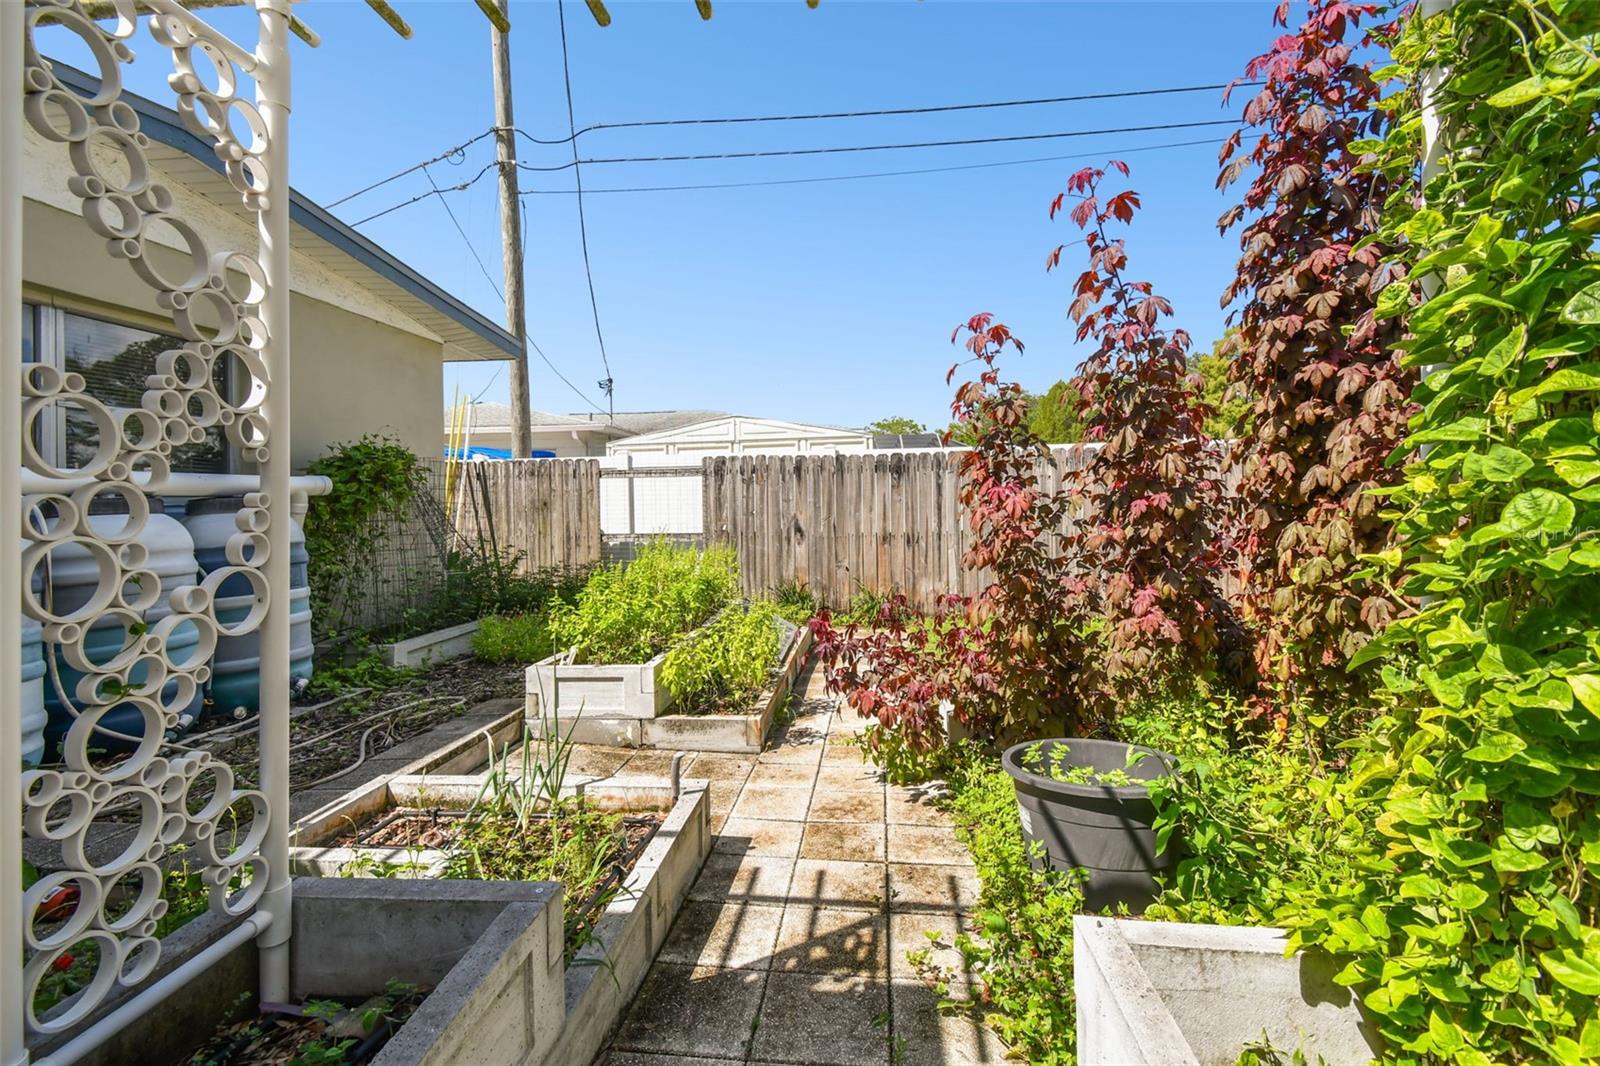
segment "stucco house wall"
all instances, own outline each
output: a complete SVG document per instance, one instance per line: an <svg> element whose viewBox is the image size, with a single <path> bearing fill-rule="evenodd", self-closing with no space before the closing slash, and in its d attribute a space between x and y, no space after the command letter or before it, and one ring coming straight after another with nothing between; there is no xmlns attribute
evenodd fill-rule
<svg viewBox="0 0 1600 1066"><path fill-rule="evenodd" d="M390 433L422 457L442 455L438 418L443 389L443 361L452 357L504 358L504 353L470 331L486 332L472 312L449 305L450 298L372 245L352 254L349 242L360 238L315 208L319 234L302 223L293 229L291 322L293 351L291 453L297 469L326 452L328 445L370 433ZM44 140L29 127L24 149L24 302L158 333L173 333L170 316L158 307L153 290L136 276L127 262L113 258L78 213L78 201L67 189L62 146ZM215 183L204 162L167 150L171 173L157 165L155 177L174 193L173 215L193 224L213 249L256 250L255 225ZM157 224L146 236L160 270L180 276L188 271L179 235ZM449 306L445 315L431 310L433 329L388 297L402 285L427 289L434 304ZM440 334L441 323L459 331L449 344ZM234 469L247 469L235 456Z"/></svg>

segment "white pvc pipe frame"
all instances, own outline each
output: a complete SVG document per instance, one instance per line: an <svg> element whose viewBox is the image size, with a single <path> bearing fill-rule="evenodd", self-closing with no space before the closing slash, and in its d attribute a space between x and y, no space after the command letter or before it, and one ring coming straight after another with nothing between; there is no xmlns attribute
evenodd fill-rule
<svg viewBox="0 0 1600 1066"><path fill-rule="evenodd" d="M254 55L221 39L174 0L144 0L148 7L188 22L254 78L258 108L267 134L268 203L258 216L259 258L268 286L260 309L269 339L265 354L269 383L263 410L274 437L260 476L205 478L197 495L258 488L269 496L268 560L264 568L270 606L260 635L262 663L282 665L282 669L262 669L258 779L273 813L261 852L269 868L268 884L254 915L84 1030L45 1061L71 1063L209 967L239 943L256 937L260 956L261 999L281 1002L289 999L289 938L292 925L287 833L289 801L289 538L293 488L301 498L329 490L323 479L291 481L289 184L288 162L290 91L289 0L255 0L259 37ZM25 489L21 457L22 208L24 4L17 0L0 0L0 529L22 530L22 496ZM0 1066L24 1066L28 1062L20 965L24 956L21 825L7 820L22 809L20 711L20 613L0 608L0 811L0 875ZM0 589L10 602L20 602L21 564L19 552L0 551ZM191 481L179 474L168 491L187 489Z"/></svg>

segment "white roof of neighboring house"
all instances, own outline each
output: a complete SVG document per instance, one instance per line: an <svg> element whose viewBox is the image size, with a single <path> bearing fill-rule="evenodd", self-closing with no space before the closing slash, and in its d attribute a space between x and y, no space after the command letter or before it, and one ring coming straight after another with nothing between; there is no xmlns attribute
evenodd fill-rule
<svg viewBox="0 0 1600 1066"><path fill-rule="evenodd" d="M294 252L314 262L317 267L369 292L442 341L445 361L505 360L521 352L523 347L510 332L486 318L301 194L290 189L291 245ZM144 152L151 164L205 198L254 225L254 216L245 209L239 194L223 174L223 166L211 145L192 133L173 110L126 91L119 97L138 113L141 132L151 140ZM57 76L76 91L91 95L99 88L97 77L52 59Z"/></svg>
<svg viewBox="0 0 1600 1066"><path fill-rule="evenodd" d="M673 411L617 412L613 418L598 414L559 414L537 410L530 410L532 432L565 431L592 433L614 439L667 430L716 418L729 417L725 412L695 410ZM508 404L485 402L474 405L473 431L510 430L512 409ZM445 427L449 428L452 412L447 408L444 412Z"/></svg>

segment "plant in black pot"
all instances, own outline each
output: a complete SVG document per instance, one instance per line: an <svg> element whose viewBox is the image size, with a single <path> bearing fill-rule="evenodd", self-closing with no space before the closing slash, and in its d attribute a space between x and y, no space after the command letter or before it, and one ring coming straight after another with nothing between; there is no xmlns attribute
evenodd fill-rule
<svg viewBox="0 0 1600 1066"><path fill-rule="evenodd" d="M1156 811L1146 784L1170 774L1176 769L1175 757L1154 749L1107 740L1069 738L1024 742L1005 750L1002 763L1014 782L1023 834L1035 867L1082 872L1086 908L1094 910L1122 905L1137 914L1160 892L1156 877L1176 863L1176 841L1168 841L1165 850L1158 847L1155 828Z"/></svg>

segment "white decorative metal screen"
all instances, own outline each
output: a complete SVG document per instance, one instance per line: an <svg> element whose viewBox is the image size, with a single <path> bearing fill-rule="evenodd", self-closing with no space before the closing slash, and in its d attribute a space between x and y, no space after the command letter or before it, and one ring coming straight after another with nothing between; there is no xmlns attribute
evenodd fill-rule
<svg viewBox="0 0 1600 1066"><path fill-rule="evenodd" d="M29 128L59 148L61 181L80 202L83 222L151 290L178 341L158 357L137 406L115 406L78 374L19 361L18 225L0 232L12 270L1 272L6 416L0 523L21 531L21 570L0 570L7 597L42 627L56 698L71 718L58 764L23 770L18 756L19 708L15 670L4 681L0 781L21 802L23 835L56 843L62 868L43 876L20 897L20 857L9 839L3 857L4 922L21 926L0 936L4 1029L0 1063L25 1061L19 1014L29 1034L72 1031L114 992L147 984L161 955L156 926L165 909L161 860L176 845L203 871L211 911L241 917L263 949L263 997L286 998L288 907L286 836L288 457L276 439L287 424L288 194L283 130L287 114L287 0L256 0L262 38L256 50L240 47L172 0L140 0L141 21L131 0L115 0L115 18L96 22L78 0L0 2L6 107L19 107ZM261 469L260 491L247 495L226 548L226 566L179 588L163 590L138 539L150 518L149 497L168 482L170 452L221 431L242 460ZM213 147L224 174L259 223L258 249L220 248L173 210L174 196L152 170L138 112L123 98L123 79L142 20L150 44L170 56L176 109L186 127ZM233 769L213 755L164 737L207 679L217 638L261 631L262 725L260 788L237 788ZM78 37L97 63L98 88L90 94L67 86L35 44L48 27ZM98 965L82 990L47 1014L35 1009L38 986L69 949L91 942ZM35 444L34 423L64 409L94 433L72 467L55 466ZM66 602L50 593L49 571L63 551L90 568L91 579ZM20 218L17 123L4 128L6 221ZM112 818L133 829L121 853L100 859L87 847L93 827ZM215 602L224 581L250 587L252 603L242 619L223 620ZM17 611L0 605L1 668L16 663ZM44 902L65 887L76 888L77 906L65 920L43 920ZM136 708L143 728L120 734L100 721L111 708ZM94 627L121 629L121 649L92 653L87 640ZM109 499L123 518L89 520ZM161 619L147 627L142 617L163 598ZM123 745L121 754L95 753L105 739ZM247 75L255 83L254 101L238 92ZM65 683L57 659L82 679Z"/></svg>

